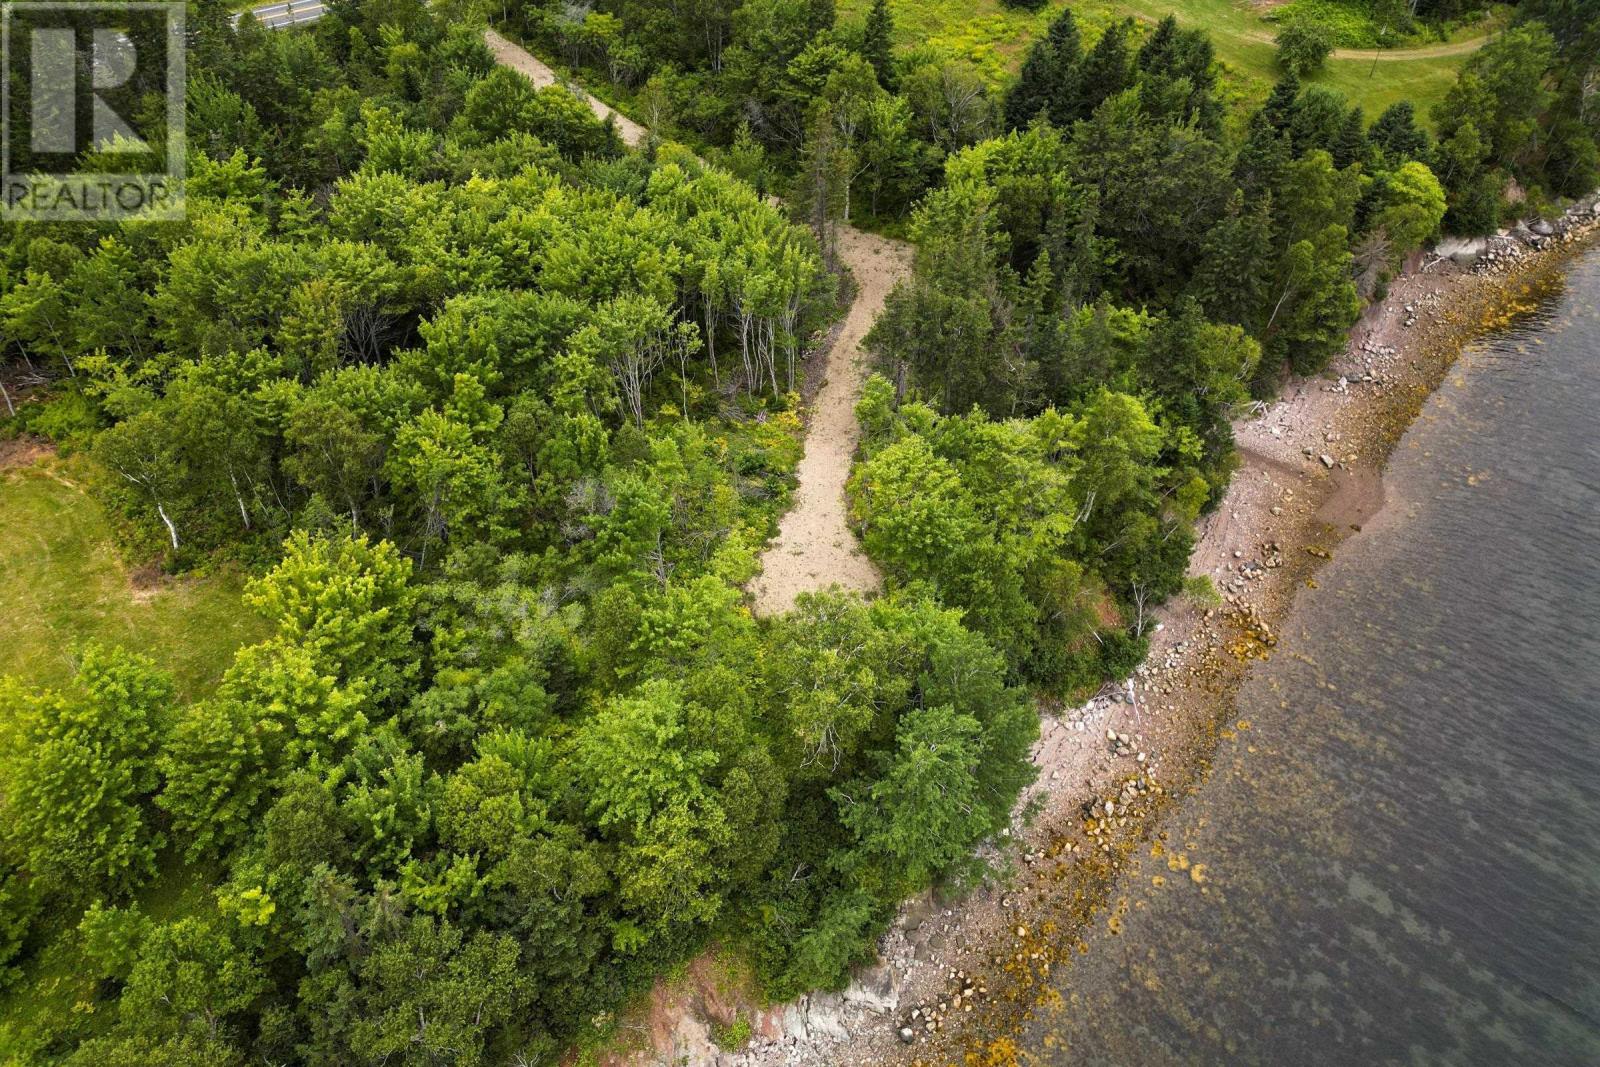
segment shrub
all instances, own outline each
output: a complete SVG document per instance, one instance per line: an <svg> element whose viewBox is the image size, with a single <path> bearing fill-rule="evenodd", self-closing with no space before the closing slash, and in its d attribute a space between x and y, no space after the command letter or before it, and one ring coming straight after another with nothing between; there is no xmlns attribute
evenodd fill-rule
<svg viewBox="0 0 1600 1067"><path fill-rule="evenodd" d="M1327 32L1318 24L1302 20L1298 20L1284 27L1277 36L1277 57L1279 65L1287 72L1299 77L1304 77L1321 69L1332 50L1332 42Z"/></svg>
<svg viewBox="0 0 1600 1067"><path fill-rule="evenodd" d="M75 390L52 396L47 402L22 409L27 430L45 437L62 448L70 448L86 442L99 425L99 413L94 401Z"/></svg>
<svg viewBox="0 0 1600 1067"><path fill-rule="evenodd" d="M1208 575L1200 574L1185 578L1183 584L1183 595L1195 606L1205 608L1220 606L1223 600Z"/></svg>
<svg viewBox="0 0 1600 1067"><path fill-rule="evenodd" d="M714 1026L712 1037L717 1046L726 1051L736 1051L742 1049L749 1041L752 1035L752 1025L748 1018L740 1017L727 1025Z"/></svg>
<svg viewBox="0 0 1600 1067"><path fill-rule="evenodd" d="M1395 7L1392 0L1292 0L1275 13L1280 25L1300 24L1314 26L1326 36L1333 47L1368 48L1381 46L1386 37L1407 31L1401 17L1402 11L1378 12L1378 8L1384 6Z"/></svg>

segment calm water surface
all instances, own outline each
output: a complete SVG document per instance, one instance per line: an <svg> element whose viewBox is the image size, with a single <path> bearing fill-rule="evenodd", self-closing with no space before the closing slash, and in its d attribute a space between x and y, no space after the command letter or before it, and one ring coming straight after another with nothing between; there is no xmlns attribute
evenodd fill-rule
<svg viewBox="0 0 1600 1067"><path fill-rule="evenodd" d="M1087 952L1059 977L1064 1009L1027 1035L1027 1047L1043 1062L1065 1064L1257 1064L1600 1065L1600 253L1575 263L1564 290L1516 328L1469 350L1396 452L1387 478L1388 504L1299 597L1275 657L1245 684L1238 715L1248 726L1221 744L1215 771L1168 823L1168 855L1145 855L1119 888L1121 934L1098 925Z"/></svg>

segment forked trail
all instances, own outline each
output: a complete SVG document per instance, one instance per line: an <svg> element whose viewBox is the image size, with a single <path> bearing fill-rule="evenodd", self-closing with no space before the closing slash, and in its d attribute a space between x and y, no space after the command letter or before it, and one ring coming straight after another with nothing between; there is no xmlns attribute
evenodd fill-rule
<svg viewBox="0 0 1600 1067"><path fill-rule="evenodd" d="M881 579L848 525L845 488L860 435L854 409L865 373L861 342L883 308L887 294L910 270L911 250L908 244L869 234L841 226L837 242L840 258L851 269L858 289L841 329L816 372L825 376L816 397L797 474L798 484L793 507L782 518L778 535L761 556L761 572L751 585L757 614L774 615L792 608L797 594L834 587L860 591L876 589ZM488 29L484 37L497 62L524 75L540 87L560 84L554 70L521 47ZM612 117L625 144L642 144L648 131L593 97L584 97L598 118Z"/></svg>

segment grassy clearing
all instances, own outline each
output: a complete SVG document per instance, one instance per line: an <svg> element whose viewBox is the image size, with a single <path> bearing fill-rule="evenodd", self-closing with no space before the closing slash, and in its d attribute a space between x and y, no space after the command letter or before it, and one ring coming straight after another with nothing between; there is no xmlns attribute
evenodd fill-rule
<svg viewBox="0 0 1600 1067"><path fill-rule="evenodd" d="M0 995L0 1062L19 1065L38 1061L44 1048L62 1040L74 1043L106 1033L114 1019L99 994L99 982L77 936L78 912L43 916L35 935L44 948L24 964L18 980ZM169 851L161 857L155 879L134 894L132 902L146 918L162 923L204 913L213 906L214 885L220 880L217 870L184 864L178 854Z"/></svg>
<svg viewBox="0 0 1600 1067"><path fill-rule="evenodd" d="M1182 25L1209 30L1219 59L1226 69L1232 97L1245 104L1263 100L1278 76L1273 38L1277 28L1246 3L1229 0L1091 0L1070 4L1054 0L1036 13L1007 7L998 0L890 0L900 47L925 45L969 60L997 82L1015 72L1028 49L1060 11L1071 5L1089 42L1112 20L1130 15L1148 25L1173 12ZM1454 81L1466 54L1434 55L1424 46L1413 56L1403 51L1386 52L1375 65L1371 57L1330 57L1325 70L1307 82L1336 89L1363 106L1371 119L1397 100L1411 99L1422 120ZM842 17L863 19L871 0L842 0L839 6ZM1456 37L1465 39L1484 30L1461 30Z"/></svg>
<svg viewBox="0 0 1600 1067"><path fill-rule="evenodd" d="M0 674L13 674L33 684L60 685L73 675L72 647L91 638L148 654L174 675L181 693L190 697L211 691L237 647L266 636L266 624L240 602L243 578L234 571L200 578L163 579L138 589L113 543L109 524L98 503L83 490L81 474L67 461L48 457L32 465L0 471L0 620L4 620L4 640L0 642Z"/></svg>
<svg viewBox="0 0 1600 1067"><path fill-rule="evenodd" d="M266 636L266 624L241 604L242 575L231 571L205 577L161 581L139 589L114 545L106 515L82 486L81 464L48 455L24 466L0 467L0 618L4 626L0 649L0 671L39 685L64 685L73 675L71 649L89 638L119 644L149 655L173 674L184 697L203 695L213 689L237 647ZM76 913L45 916L34 935L40 950L23 964L21 977L0 996L0 1062L33 1062L41 1034L95 1035L109 1022L95 1000L97 983L90 977L74 932ZM169 852L155 880L135 896L144 914L160 921L196 912L209 904L215 872L192 868Z"/></svg>
<svg viewBox="0 0 1600 1067"><path fill-rule="evenodd" d="M75 931L79 913L68 915L57 913L41 918L42 928L34 934L45 945L38 954L22 965L20 978L0 995L0 1061L8 1064L36 1062L46 1034L80 1041L106 1032L114 1019L97 995L100 983L94 978ZM132 902L148 919L163 922L203 913L211 907L218 871L184 864L174 851L163 854L155 879L135 894Z"/></svg>

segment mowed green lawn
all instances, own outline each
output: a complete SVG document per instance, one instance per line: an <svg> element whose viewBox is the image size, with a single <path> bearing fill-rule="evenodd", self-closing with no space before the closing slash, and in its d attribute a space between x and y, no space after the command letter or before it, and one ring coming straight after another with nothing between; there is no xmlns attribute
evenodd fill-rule
<svg viewBox="0 0 1600 1067"><path fill-rule="evenodd" d="M1028 48L1062 9L1071 6L1088 43L1112 20L1130 15L1150 25L1172 12L1185 27L1200 27L1209 31L1219 60L1227 70L1228 95L1242 104L1262 100L1279 76L1272 39L1276 28L1242 0L1086 0L1070 4L1053 0L1036 13L1006 6L998 0L888 0L895 22L897 43L903 48L926 45L966 58L996 82L1016 71ZM1375 65L1371 58L1330 58L1325 69L1307 82L1334 88L1364 107L1370 120L1391 104L1404 99L1412 101L1422 122L1454 81L1467 53L1434 56L1425 48L1410 56L1403 50L1385 54ZM862 19L872 0L840 0L839 9L843 17Z"/></svg>
<svg viewBox="0 0 1600 1067"><path fill-rule="evenodd" d="M72 649L90 638L147 654L172 673L183 696L208 694L240 645L266 637L266 624L240 601L243 579L233 572L198 578L164 579L137 589L113 542L106 516L68 463L48 457L32 465L0 471L0 674L13 674L33 684L65 684L73 674Z"/></svg>

